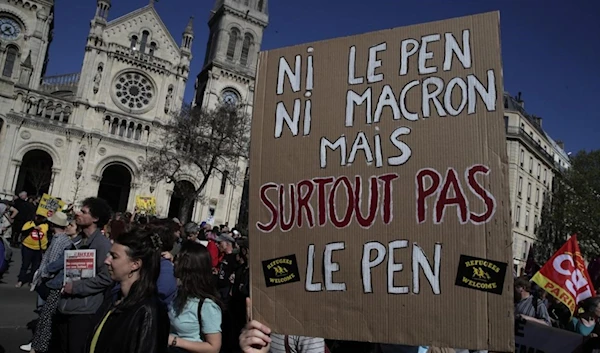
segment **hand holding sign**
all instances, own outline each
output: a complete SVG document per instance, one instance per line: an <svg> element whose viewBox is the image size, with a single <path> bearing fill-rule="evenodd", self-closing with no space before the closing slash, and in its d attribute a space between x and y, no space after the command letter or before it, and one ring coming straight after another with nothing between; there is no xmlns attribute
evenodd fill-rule
<svg viewBox="0 0 600 353"><path fill-rule="evenodd" d="M269 328L257 321L251 319L251 313L252 307L250 298L246 298L246 304L247 324L244 328L239 338L239 342L242 352L247 353L269 353L270 345L271 340L269 336L271 332Z"/></svg>

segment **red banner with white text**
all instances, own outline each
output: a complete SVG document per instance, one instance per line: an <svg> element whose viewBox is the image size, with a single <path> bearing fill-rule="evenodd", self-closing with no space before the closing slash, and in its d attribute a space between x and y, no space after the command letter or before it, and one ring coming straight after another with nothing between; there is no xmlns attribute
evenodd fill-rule
<svg viewBox="0 0 600 353"><path fill-rule="evenodd" d="M575 234L546 262L546 264L533 276L532 281L566 305L573 314L579 302L590 297L595 296L595 292L583 258Z"/></svg>

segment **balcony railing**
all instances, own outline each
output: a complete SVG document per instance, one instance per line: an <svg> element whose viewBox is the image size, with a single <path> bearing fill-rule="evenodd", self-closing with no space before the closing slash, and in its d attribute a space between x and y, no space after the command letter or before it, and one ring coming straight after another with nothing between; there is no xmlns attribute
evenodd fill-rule
<svg viewBox="0 0 600 353"><path fill-rule="evenodd" d="M549 153L535 140L523 129L519 127L515 126L507 126L506 131L507 137L517 137L523 140L531 149L539 154L549 165L562 172L566 169L559 165Z"/></svg>
<svg viewBox="0 0 600 353"><path fill-rule="evenodd" d="M80 73L73 73L69 74L60 75L45 77L42 79L42 83L40 87L40 90L51 93L59 91L75 91L78 85L80 78Z"/></svg>
<svg viewBox="0 0 600 353"><path fill-rule="evenodd" d="M139 50L133 50L129 47L121 45L114 43L109 43L109 50L114 52L118 55L123 57L133 59L138 61L144 63L159 67L163 69L169 69L173 66L171 62L159 58L153 55L140 52Z"/></svg>

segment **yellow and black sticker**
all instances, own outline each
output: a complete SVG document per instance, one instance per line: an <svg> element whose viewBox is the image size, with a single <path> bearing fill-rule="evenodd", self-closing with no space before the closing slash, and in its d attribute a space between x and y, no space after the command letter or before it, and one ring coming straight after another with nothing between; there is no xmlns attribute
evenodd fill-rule
<svg viewBox="0 0 600 353"><path fill-rule="evenodd" d="M496 294L502 294L507 267L506 263L473 257L461 254L455 285L467 288L479 290Z"/></svg>
<svg viewBox="0 0 600 353"><path fill-rule="evenodd" d="M291 283L300 281L299 270L295 254L274 259L262 261L263 271L267 287L269 287Z"/></svg>

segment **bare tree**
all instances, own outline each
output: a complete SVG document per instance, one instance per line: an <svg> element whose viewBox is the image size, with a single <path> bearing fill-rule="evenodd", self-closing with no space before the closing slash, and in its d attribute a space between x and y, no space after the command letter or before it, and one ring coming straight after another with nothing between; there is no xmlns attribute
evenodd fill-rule
<svg viewBox="0 0 600 353"><path fill-rule="evenodd" d="M72 204L76 204L80 195L81 192L86 185L87 184L85 181L85 177L81 176L75 179L77 180L74 182L72 190L73 194L73 199Z"/></svg>
<svg viewBox="0 0 600 353"><path fill-rule="evenodd" d="M28 169L27 177L32 186L35 188L35 195L40 197L41 191L49 187L52 181L52 172L50 168L45 164L39 161Z"/></svg>
<svg viewBox="0 0 600 353"><path fill-rule="evenodd" d="M178 188L174 190L183 201L179 213L180 221L187 221L192 202L200 196L211 176L216 175L227 178L231 183L236 184L243 181L237 180L239 160L248 158L250 117L241 105L221 104L212 110L205 110L187 105L163 127L163 133L158 150L147 158L142 168L151 183L156 183L162 180L168 183L176 183L181 180L184 174L191 174L197 176L200 184L196 190L190 190L183 188Z"/></svg>

